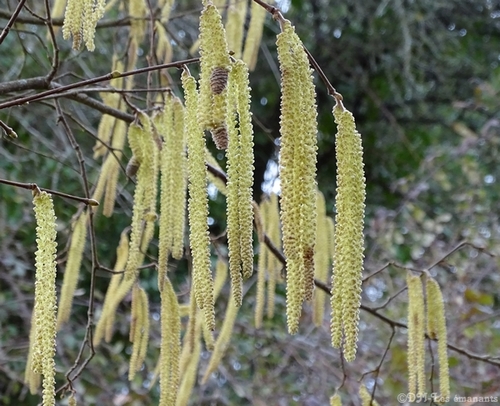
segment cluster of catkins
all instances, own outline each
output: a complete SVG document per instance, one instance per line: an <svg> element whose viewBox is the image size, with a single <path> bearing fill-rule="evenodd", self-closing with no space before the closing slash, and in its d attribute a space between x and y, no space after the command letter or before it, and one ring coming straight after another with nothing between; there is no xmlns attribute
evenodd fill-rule
<svg viewBox="0 0 500 406"><path fill-rule="evenodd" d="M244 14L234 6L228 9L227 35L217 6L206 0L200 19L200 75L198 83L185 67L181 76L185 103L170 92L163 97L163 109L152 117L140 110L126 132L123 123L104 115L98 130L99 143L94 150L95 158L106 155L106 144L114 149L106 157L92 198L99 200L104 196L104 215L112 216L122 152L127 138L133 155L127 167L127 175L136 179L130 233L123 232L117 251L117 260L93 339L96 346L103 339L110 341L117 307L132 290L132 310L130 339L133 344L129 375L131 380L146 358L150 327L148 298L137 277L159 222L158 286L161 293L161 349L157 370L160 380L160 405L185 404L193 387L201 348L200 336L213 352L204 380L215 370L227 346L243 295L243 280L253 274L253 224L255 218L260 246L258 293L255 322L258 327L262 321L266 269L268 282L268 317L274 314L274 290L283 270L268 245L283 249L286 259L287 313L288 331L293 334L298 331L303 302L314 300L315 324L322 324L326 296L323 291L314 293L315 279L326 284L331 258L334 266L331 300L332 314L331 321L332 341L335 348L343 344L345 359L353 360L356 352L363 260L363 229L365 186L361 141L351 113L345 109L338 94L333 112L338 128L336 140L337 162L336 224L326 216L326 203L316 185L317 113L315 88L307 54L291 23L280 16L281 32L276 39L281 75L280 157L281 199L274 195L259 207L253 201L253 133L250 109L249 65L254 66L265 13L256 4L252 4L252 19L242 53ZM55 315L55 236L43 230L53 216L48 209L39 221L40 233L47 239L37 260L49 264L50 275L38 277L32 340L38 340L31 353L29 370L43 374L44 400L54 393L53 355L56 329L68 320L86 239L88 216L86 211L75 222L57 319ZM218 260L214 279L211 271L207 184L209 178L227 197L228 261ZM85 40L88 50L92 49L95 27L105 8L105 0L68 0L63 31L65 37L72 35L75 49ZM192 261L193 288L189 305L180 306L168 276L169 256L180 260L184 255L184 244L186 199L189 224L189 239ZM126 67L113 57L113 70L132 69L135 65L138 46L144 35L143 16L145 8L142 1L130 1L131 16L138 16L131 27L129 61ZM232 293L221 330L215 342L212 335L215 325L214 304L229 273ZM210 132L217 148L225 150L227 161L227 183L209 176L207 164L217 170L217 163L207 150L205 132ZM118 94L102 94L104 102L115 109L126 110ZM132 89L133 80L123 81L118 72L111 84L118 88ZM35 208L48 204L48 197L41 193L35 197ZM190 315L182 344L180 317ZM168 49L164 42L159 50L167 59ZM33 388L38 385L30 372L27 378ZM158 193L160 197L160 214L156 213ZM163 1L165 7L171 8L171 2ZM162 21L169 16L162 12Z"/></svg>

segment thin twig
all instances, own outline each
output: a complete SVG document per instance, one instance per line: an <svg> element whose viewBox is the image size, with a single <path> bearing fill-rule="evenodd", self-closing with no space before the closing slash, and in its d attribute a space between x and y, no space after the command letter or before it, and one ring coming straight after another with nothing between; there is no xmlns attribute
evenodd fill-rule
<svg viewBox="0 0 500 406"><path fill-rule="evenodd" d="M44 191L50 194L73 200L78 201L90 206L98 206L99 204L98 200L93 199L80 197L53 190L45 188L38 187L36 183L24 183L2 179L0 179L0 183L29 190L35 190L39 189L40 191Z"/></svg>
<svg viewBox="0 0 500 406"><path fill-rule="evenodd" d="M123 72L114 71L102 76L55 88L33 95L28 96L0 104L0 109L2 109L14 106L21 105L55 94L59 94L65 92L65 91L74 89L88 85L110 80L113 79L146 73L150 71L171 68L180 68L186 64L195 63L199 61L199 58L193 58L185 60L171 63L152 66L136 69L131 71Z"/></svg>
<svg viewBox="0 0 500 406"><path fill-rule="evenodd" d="M10 18L7 24L2 31L0 35L0 44L3 44L2 43L7 36L11 28L15 22L18 17L18 16L25 4L26 0L20 0L16 8L10 17Z"/></svg>
<svg viewBox="0 0 500 406"><path fill-rule="evenodd" d="M309 62L312 67L317 73L319 77L323 82L327 89L327 93L338 101L342 101L342 95L336 91L325 74L322 69L313 56L305 46L306 45L302 44L304 50L308 56ZM275 20L279 22L281 27L286 20L279 9L261 0L252 0L258 4L271 14Z"/></svg>

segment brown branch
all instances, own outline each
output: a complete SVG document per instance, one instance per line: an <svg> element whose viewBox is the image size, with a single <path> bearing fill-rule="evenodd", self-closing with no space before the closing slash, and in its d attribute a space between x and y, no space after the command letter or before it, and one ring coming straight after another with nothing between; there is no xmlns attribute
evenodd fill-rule
<svg viewBox="0 0 500 406"><path fill-rule="evenodd" d="M16 132L9 126L1 120L0 121L0 127L5 131L8 136L14 139L15 139L18 137Z"/></svg>
<svg viewBox="0 0 500 406"><path fill-rule="evenodd" d="M90 206L98 206L99 204L98 200L93 199L80 197L53 190L45 188L38 187L36 183L24 183L18 182L2 179L0 179L0 183L33 191L37 190L44 191L50 194L73 200L78 201Z"/></svg>
<svg viewBox="0 0 500 406"><path fill-rule="evenodd" d="M24 97L19 99L6 102L0 104L0 109L2 109L14 106L21 105L53 95L62 93L66 91L101 82L117 78L132 76L156 70L171 68L180 68L186 64L195 63L199 61L199 58L192 58L185 60L171 63L152 66L136 69L131 71L123 72L114 71L104 75L90 79L71 84L53 88L44 92Z"/></svg>
<svg viewBox="0 0 500 406"><path fill-rule="evenodd" d="M7 36L11 28L15 22L18 18L19 14L24 6L26 0L20 0L16 8L12 14L11 13L10 18L7 24L2 31L0 35L0 44L3 44L2 43Z"/></svg>

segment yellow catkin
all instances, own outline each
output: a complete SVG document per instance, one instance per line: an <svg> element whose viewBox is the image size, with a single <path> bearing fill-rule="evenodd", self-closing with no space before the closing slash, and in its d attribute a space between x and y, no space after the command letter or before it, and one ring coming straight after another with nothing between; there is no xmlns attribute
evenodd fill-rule
<svg viewBox="0 0 500 406"><path fill-rule="evenodd" d="M141 307L142 307L141 298L139 292L140 287L138 285L134 285L132 292L131 319L129 334L129 339L133 344L132 348L132 352L130 360L129 371L129 375L128 377L131 382L137 370L137 360L139 349L141 332L143 320L142 319L142 315L143 313Z"/></svg>
<svg viewBox="0 0 500 406"><path fill-rule="evenodd" d="M283 247L287 262L287 315L288 329L291 334L297 333L303 301L311 299L314 286L314 255L316 223L316 136L317 132L315 90L307 56L300 40L290 22L285 20L282 25L282 31L277 38L278 57L280 64L282 84L280 130L281 136L280 165L281 193L281 217L283 232Z"/></svg>
<svg viewBox="0 0 500 406"><path fill-rule="evenodd" d="M182 82L185 94L186 113L185 118L188 153L189 195L188 207L190 232L190 244L193 260L193 273L194 289L197 306L204 310L205 320L211 331L215 326L215 318L213 288L213 281L210 268L209 236L207 219L208 215L207 174L205 163L205 142L204 135L197 118L198 104L198 96L196 88L196 83L193 77L185 72L182 75Z"/></svg>
<svg viewBox="0 0 500 406"><path fill-rule="evenodd" d="M138 45L143 41L146 30L146 25L147 23L146 18L148 11L148 6L146 0L129 0L129 15L131 19L130 33L130 37L131 41Z"/></svg>
<svg viewBox="0 0 500 406"><path fill-rule="evenodd" d="M150 324L149 301L145 290L141 288L140 292L142 305L142 321L143 319L142 328L137 364L139 370L141 366L145 361L147 352L148 342L149 342Z"/></svg>
<svg viewBox="0 0 500 406"><path fill-rule="evenodd" d="M445 399L450 397L449 372L447 349L447 331L444 304L442 295L438 282L428 276L426 282L427 304L427 334L433 339L437 339L438 343L439 375L440 396L446 401Z"/></svg>
<svg viewBox="0 0 500 406"><path fill-rule="evenodd" d="M177 395L180 379L180 330L181 326L180 322L179 307L175 292L168 278L166 278L162 289L161 298L161 339L160 364L160 406L167 406L174 405L177 399Z"/></svg>
<svg viewBox="0 0 500 406"><path fill-rule="evenodd" d="M140 286L136 284L132 292L132 306L130 338L133 344L129 370L129 380L133 379L137 371L139 371L145 360L149 338L150 323L149 314L149 306L147 294Z"/></svg>
<svg viewBox="0 0 500 406"><path fill-rule="evenodd" d="M408 384L408 393L419 395L425 393L425 312L422 283L420 277L408 273L407 277L408 293L408 368L409 373Z"/></svg>
<svg viewBox="0 0 500 406"><path fill-rule="evenodd" d="M102 207L103 213L106 217L110 217L113 213L116 198L118 179L121 168L120 163L126 138L126 123L111 116L104 114L98 126L97 137L98 138L94 147L94 158L107 155L103 164L103 169L100 174L95 194L100 194L99 200L104 192L104 201ZM106 93L102 92L100 95L104 103L113 108L123 110L125 107L119 94ZM116 55L113 56L112 70L123 71L124 65L118 60ZM110 81L110 85L115 88L119 89L123 88L123 78L115 78ZM111 147L111 151L107 150Z"/></svg>
<svg viewBox="0 0 500 406"><path fill-rule="evenodd" d="M379 406L378 402L375 401L372 397L371 393L369 393L365 385L361 385L359 390L359 394L361 399L361 405L364 406Z"/></svg>
<svg viewBox="0 0 500 406"><path fill-rule="evenodd" d="M336 394L330 397L330 406L342 406L341 399L341 397L337 394Z"/></svg>
<svg viewBox="0 0 500 406"><path fill-rule="evenodd" d="M57 319L57 326L59 330L62 324L69 320L75 290L77 286L83 253L85 246L87 231L87 225L88 215L85 211L76 221L73 228L72 238L68 254L68 260L67 262L59 301Z"/></svg>
<svg viewBox="0 0 500 406"><path fill-rule="evenodd" d="M161 179L160 211L159 232L158 278L158 285L161 289L164 285L164 280L167 273L168 258L172 249L174 216L172 212L174 203L174 194L173 189L175 186L172 182L172 171L175 170L173 166L171 152L174 128L173 127L173 99L170 93L166 95L165 102L165 106L163 111L159 117L158 127L164 139L161 151L161 163L160 165Z"/></svg>
<svg viewBox="0 0 500 406"><path fill-rule="evenodd" d="M231 4L227 11L226 31L227 37L228 49L233 52L233 57L240 60L242 51L243 36L245 19L247 11L247 1L238 1L236 5L236 0L231 0Z"/></svg>
<svg viewBox="0 0 500 406"><path fill-rule="evenodd" d="M315 278L321 282L326 284L328 278L331 253L328 235L328 224L326 216L326 209L325 200L323 194L318 191L317 198L317 213L318 219L317 223L316 238L315 267ZM318 288L314 293L313 314L313 319L315 326L320 327L323 323L323 318L325 309L326 293Z"/></svg>
<svg viewBox="0 0 500 406"><path fill-rule="evenodd" d="M193 343L192 350L187 353L185 370L184 370L179 388L178 395L175 405L178 406L187 406L191 397L191 393L196 381L198 369L198 365L201 353L201 344L200 340L201 330L201 324L200 319L197 319L196 326L193 336Z"/></svg>
<svg viewBox="0 0 500 406"><path fill-rule="evenodd" d="M222 289L224 284L227 277L227 270L228 266L226 262L219 258L216 264L214 283L214 300L216 301ZM214 338L213 333L204 323L202 331L206 349L209 351L213 351L215 346L215 342Z"/></svg>
<svg viewBox="0 0 500 406"><path fill-rule="evenodd" d="M27 361L25 369L24 381L28 386L31 394L33 395L37 394L41 381L41 376L33 371L33 358L35 347L34 345L36 337L35 318L35 314L36 313L32 312L31 321L31 326L29 340L30 345L29 346Z"/></svg>
<svg viewBox="0 0 500 406"><path fill-rule="evenodd" d="M227 94L228 96L227 83L228 74L230 67L230 61L225 31L222 23L222 19L217 7L210 3L206 3L200 18L200 91L199 112L198 116L203 129L210 129L217 147L220 149L225 149L227 145L227 137L226 120L228 111Z"/></svg>
<svg viewBox="0 0 500 406"><path fill-rule="evenodd" d="M95 48L94 39L97 22L103 17L105 10L106 0L68 0L65 13L65 17L63 27L63 38L68 40L71 35L73 38L73 49L78 50L83 39L88 50L92 52Z"/></svg>
<svg viewBox="0 0 500 406"><path fill-rule="evenodd" d="M237 305L240 306L242 302L242 265L241 250L239 204L239 187L238 183L239 177L239 167L240 163L238 155L238 131L236 127L236 121L235 112L231 111L228 117L229 131L229 144L226 152L227 162L227 192L226 203L227 233L228 245L229 267L231 282L231 289L232 295ZM231 101L234 102L234 94L235 90L233 86L231 89Z"/></svg>
<svg viewBox="0 0 500 406"><path fill-rule="evenodd" d="M93 336L93 342L95 347L99 344L103 337L105 337L107 342L109 342L111 338L112 328L114 321L115 309L110 309L110 304L113 300L114 295L123 278L123 274L118 273L112 275L106 294L102 311ZM125 266L127 261L128 255L129 242L127 232L123 230L116 252L117 259L113 270L116 272L123 272Z"/></svg>
<svg viewBox="0 0 500 406"><path fill-rule="evenodd" d="M97 138L96 143L93 148L94 154L94 159L105 155L113 137L115 126L117 122L116 118L107 114L103 114L100 121L97 131ZM123 103L120 94L116 93L102 92L99 95L104 103L109 106L116 109L123 107ZM113 60L111 68L111 71L124 71L124 64L118 60L118 57L115 53L112 58ZM110 86L116 89L123 89L124 77L115 78L110 81Z"/></svg>
<svg viewBox="0 0 500 406"><path fill-rule="evenodd" d="M51 18L54 19L59 19L64 16L64 13L66 8L67 0L54 0L53 6L52 6L50 11L51 13ZM53 27L54 33L58 33L60 28L61 27Z"/></svg>
<svg viewBox="0 0 500 406"><path fill-rule="evenodd" d="M106 160L110 160L110 166L109 171L107 174L107 178L105 192L105 197L103 207L103 213L106 217L110 217L113 214L116 197L119 173L121 172L120 163L123 154L122 151L123 150L126 138L127 130L125 122L119 120L115 120L113 128L113 137L111 145L113 149L114 153L109 153Z"/></svg>
<svg viewBox="0 0 500 406"><path fill-rule="evenodd" d="M131 226L131 231L129 253L129 257L125 269L125 279L135 279L137 273L137 269L143 261L145 249L151 240L156 216L154 212L156 205L157 184L156 180L158 172L158 149L154 141L150 119L141 112L140 117L142 124L134 123L130 124L128 135L129 139L129 143L133 153L141 163L137 175L137 181L134 196L134 202Z"/></svg>
<svg viewBox="0 0 500 406"><path fill-rule="evenodd" d="M219 335L215 343L215 347L212 354L202 379L202 384L206 383L212 372L214 372L220 363L229 344L234 325L238 311L238 307L232 295L229 299L229 303L226 310L222 327Z"/></svg>
<svg viewBox="0 0 500 406"><path fill-rule="evenodd" d="M236 61L233 65L231 76L231 80L236 89L237 99L237 108L239 128L238 145L239 149L238 154L239 163L238 168L238 200L241 256L243 277L248 278L253 274L253 247L252 243L253 237L253 196L252 194L254 162L253 147L253 137L252 116L250 110L250 90L248 72L246 65L241 61Z"/></svg>
<svg viewBox="0 0 500 406"><path fill-rule="evenodd" d="M260 204L261 210L258 206L254 205L255 221L257 227L259 239L259 251L257 283L257 287L254 322L256 328L261 328L264 311L265 301L265 292L266 270L267 256L269 255L267 247L265 244L264 237L265 231L264 226L267 222L266 216L268 212L269 201L265 200Z"/></svg>
<svg viewBox="0 0 500 406"><path fill-rule="evenodd" d="M332 332L332 344L337 347L339 343L339 300L341 304L341 317L344 336L344 355L347 362L355 359L357 346L360 302L364 252L364 238L363 234L365 199L365 183L362 145L360 135L356 130L354 118L350 112L345 109L339 99L332 112L337 124L336 147L337 166L336 215L336 224L334 246L334 271L331 302L332 306L331 328Z"/></svg>
<svg viewBox="0 0 500 406"><path fill-rule="evenodd" d="M180 376L182 377L187 368L191 355L194 350L196 338L196 328L199 323L198 318L199 317L196 302L195 296L193 291L191 288L191 292L189 304L189 315L185 333L183 339L183 345L180 360Z"/></svg>
<svg viewBox="0 0 500 406"><path fill-rule="evenodd" d="M255 2L252 2L251 9L251 19L245 42L242 60L248 65L250 72L255 69L257 58L262 36L265 19L267 13L265 9Z"/></svg>
<svg viewBox="0 0 500 406"><path fill-rule="evenodd" d="M71 394L71 395L68 401L68 406L77 406L77 400L74 394Z"/></svg>
<svg viewBox="0 0 500 406"><path fill-rule="evenodd" d="M42 375L43 396L42 401L43 406L55 405L55 364L54 360L56 341L56 312L57 308L56 299L56 254L57 250L56 235L56 220L51 194L37 190L34 193L33 203L36 221L37 250L35 254L36 280L35 284L34 315L35 341L29 345L34 345L31 363L34 372Z"/></svg>
<svg viewBox="0 0 500 406"><path fill-rule="evenodd" d="M158 59L161 63L167 64L172 61L173 51L170 39L167 32L163 26L161 22L157 21L155 23L155 28L157 40L156 47L156 55Z"/></svg>
<svg viewBox="0 0 500 406"><path fill-rule="evenodd" d="M174 128L172 148L172 155L173 153L172 164L173 174L171 182L176 186L173 190L174 198L173 217L174 215L173 230L172 253L173 258L180 260L183 256L186 210L187 176L187 163L186 148L185 125L184 114L185 116L184 106L178 97L174 98L173 110Z"/></svg>
<svg viewBox="0 0 500 406"><path fill-rule="evenodd" d="M171 10L174 3L174 0L162 0L158 3L161 8L161 22L163 23L167 23L169 19Z"/></svg>
<svg viewBox="0 0 500 406"><path fill-rule="evenodd" d="M229 141L227 152L227 172L228 176L227 189L227 227L230 271L233 295L237 304L241 305L242 277L249 278L253 272L253 247L252 243L253 231L252 189L253 181L253 131L251 123L251 115L249 111L250 99L248 80L248 71L242 61L236 61L233 66L230 76L230 104L235 105L239 124L236 128L236 116L233 111L228 117Z"/></svg>
<svg viewBox="0 0 500 406"><path fill-rule="evenodd" d="M267 318L272 319L274 316L276 283L280 275L282 266L277 257L270 253L266 257L266 269L268 270L267 309ZM279 215L278 196L273 193L270 196L268 211L266 218L266 233L271 241L278 250L281 250L280 222Z"/></svg>

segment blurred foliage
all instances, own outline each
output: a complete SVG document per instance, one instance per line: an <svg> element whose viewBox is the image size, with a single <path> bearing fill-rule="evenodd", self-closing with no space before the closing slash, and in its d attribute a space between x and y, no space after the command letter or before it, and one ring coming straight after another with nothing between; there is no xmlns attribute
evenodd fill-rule
<svg viewBox="0 0 500 406"><path fill-rule="evenodd" d="M377 1L282 0L278 3L345 102L354 115L364 142L367 184L366 253L366 275L392 264L363 284L363 302L396 321L406 322L405 272L400 266L420 270L436 264L430 271L440 284L446 303L449 342L467 352L497 356L500 345L500 276L498 265L500 230L500 167L497 154L500 148L500 3L491 0ZM368 313L361 313L360 338L357 360L343 366L338 350L330 348L328 317L321 328L312 328L310 307L306 305L299 335L291 337L286 332L284 285L278 286L276 316L257 331L253 326L255 278L245 284L246 294L227 353L217 373L204 386L196 385L191 404L325 405L338 387L345 402L358 403L359 379L371 390L376 382L375 398L382 404L394 404L396 395L406 392L406 329L397 329L383 364L378 365L391 337L391 327ZM0 184L0 405L38 405L39 397L30 395L23 382L34 288L34 219L29 191ZM0 178L30 183L83 197L84 190L77 157L59 122L52 99L0 111L0 119L16 130L19 139L0 139ZM102 344L74 387L83 404L148 405L158 401L158 385L148 389L159 353L159 298L154 270L141 270L141 284L148 292L154 322L146 365L131 384L127 379L130 344L128 340L130 297L119 308L113 339L109 344ZM268 17L256 70L251 75L255 135L255 199L272 187L279 142L279 75L274 42L279 26ZM16 23L0 47L0 83L46 75L50 69L52 52L44 25ZM128 26L98 29L95 53L70 51L71 44L57 35L60 63L55 81L63 85L110 72L112 54L127 55ZM59 385L74 362L85 334L91 265L88 243L70 324L58 334L57 377ZM335 128L331 113L333 101L318 80L318 183L326 198L329 216L335 212ZM500 369L450 350L451 393L461 396L486 396L498 393ZM119 236L130 220L133 184L121 173L115 214L111 220L97 214L95 221L98 255L102 265L112 268ZM101 162L92 158L92 148L101 113L67 98L60 102L84 156L90 187L96 182ZM188 50L196 38L200 1L177 2L167 26L175 39L174 60L188 58ZM58 222L60 282L66 259L71 220L79 208L74 201L54 199ZM211 231L216 248L224 252L225 198L215 193L210 201ZM190 283L186 259L172 264L177 269L173 280L181 303L187 303ZM96 283L96 313L97 318L111 275L99 270ZM0 26L4 26L17 1L0 1ZM217 322L220 329L229 291L226 287L217 303ZM146 66L150 39L146 38L139 52L139 66ZM131 93L130 101L143 109L147 104L145 93ZM179 94L179 73L168 71L170 86ZM33 90L0 94L0 103L29 93ZM135 77L135 89L147 89L147 74ZM125 11L116 7L104 17L108 20L124 17ZM43 2L28 1L31 11L43 15ZM200 377L210 357L204 350L200 365ZM19 18L34 18L26 9ZM436 353L436 343L429 343L429 351ZM155 84L160 76L151 74ZM432 367L428 356L427 372Z"/></svg>

